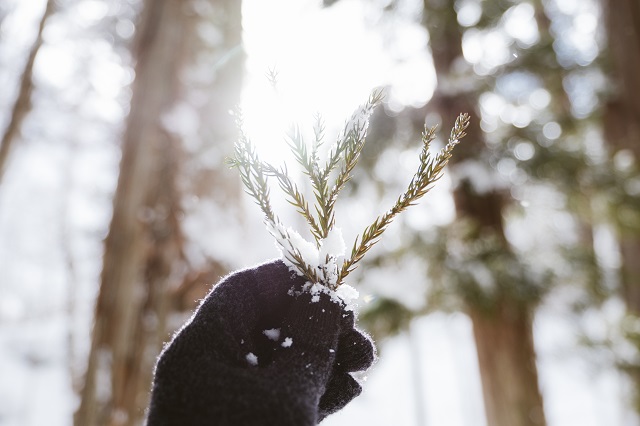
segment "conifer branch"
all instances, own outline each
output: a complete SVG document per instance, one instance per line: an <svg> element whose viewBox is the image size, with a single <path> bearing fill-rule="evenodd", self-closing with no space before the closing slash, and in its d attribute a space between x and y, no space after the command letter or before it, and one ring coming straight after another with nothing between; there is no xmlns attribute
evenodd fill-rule
<svg viewBox="0 0 640 426"><path fill-rule="evenodd" d="M304 140L298 127L294 126L288 133L288 144L296 160L302 167L306 175L310 175L313 171L313 163L309 155L306 144Z"/></svg>
<svg viewBox="0 0 640 426"><path fill-rule="evenodd" d="M314 130L314 139L310 152L297 126L288 133L288 144L304 173L310 180L315 200L314 206L315 216L301 191L290 177L286 166L276 167L260 160L253 146L242 130L242 119L238 119L240 136L235 146L235 157L227 161L230 166L238 168L245 190L262 210L268 230L275 238L282 251L284 259L311 283L320 283L332 289L336 289L355 268L357 264L376 243L395 217L424 196L441 176L445 167L452 155L452 150L464 136L469 123L469 115L461 114L452 128L447 145L433 158L429 152L430 146L435 137L435 127L425 129L422 136L422 147L417 170L404 193L400 195L391 209L374 220L355 241L349 258L340 264L337 259L345 253L331 253L327 247L335 247L336 236L342 241L340 230L332 233L335 223L335 205L340 192L351 178L365 142L369 119L374 108L381 102L382 94L378 91L372 94L368 101L355 112L345 126L334 147L330 150L324 167L320 168L319 149L323 143L324 125L318 116ZM274 212L270 203L268 177L275 177L288 200L306 220L315 241L315 246L305 240L294 231L284 226ZM332 186L330 183L332 172L340 166Z"/></svg>
<svg viewBox="0 0 640 426"><path fill-rule="evenodd" d="M263 165L258 156L253 145L242 130L242 119L239 115L236 122L240 131L238 140L235 145L235 157L227 160L227 164L238 169L245 189L245 192L251 196L262 211L268 221L275 223L279 221L272 208L270 201L267 177L264 172Z"/></svg>
<svg viewBox="0 0 640 426"><path fill-rule="evenodd" d="M319 148L323 145L324 141L324 137L325 125L321 115L317 113L315 117L314 134L314 139L312 147L311 157L312 165L314 170L319 170L319 156L318 152Z"/></svg>
<svg viewBox="0 0 640 426"><path fill-rule="evenodd" d="M366 103L356 110L349 121L345 124L344 129L335 146L331 151L325 167L317 178L319 182L312 181L320 207L318 213L325 238L335 223L334 207L339 193L351 178L351 173L358 161L361 151L364 146L369 120L374 108L382 101L382 91L378 90L372 93ZM328 180L332 171L338 166L342 161L343 165L337 176L334 186L329 190Z"/></svg>
<svg viewBox="0 0 640 426"><path fill-rule="evenodd" d="M397 200L394 206L380 217L376 218L372 224L365 228L362 237L358 236L353 246L350 258L344 262L338 277L338 283L342 283L348 274L354 270L357 264L372 247L376 244L383 233L396 216L410 206L414 204L432 188L433 183L440 179L444 168L452 155L452 150L466 134L465 131L469 123L469 114L461 114L457 119L451 133L447 144L433 160L429 153L429 148L435 137L436 127L425 128L422 139L423 145L420 157L420 164L407 189Z"/></svg>
<svg viewBox="0 0 640 426"><path fill-rule="evenodd" d="M274 212L270 201L268 181L268 173L275 168L261 161L253 145L242 129L242 118L239 113L236 122L239 129L239 137L235 145L234 158L227 159L227 164L238 169L246 192L253 198L264 214L268 230L275 237L278 244L282 249L284 255L307 279L317 282L317 274L305 261L298 248L294 247L290 233L285 229L280 220Z"/></svg>
<svg viewBox="0 0 640 426"><path fill-rule="evenodd" d="M302 167L304 172L310 179L314 195L316 202L314 207L317 215L317 221L312 217L311 213L305 217L308 223L314 222L312 232L319 246L321 240L327 236L330 229L328 211L326 210L328 194L328 178L323 178L320 173L319 168L318 148L321 144L321 135L316 131L315 139L311 155L307 152L307 147L298 128L294 128L289 134L288 139L289 145L296 160Z"/></svg>
<svg viewBox="0 0 640 426"><path fill-rule="evenodd" d="M316 270L306 262L299 249L292 243L293 239L289 230L285 229L281 223L271 223L267 220L267 227L269 231L276 240L278 244L282 249L282 253L286 260L294 266L305 278L311 282L316 283L320 281Z"/></svg>
<svg viewBox="0 0 640 426"><path fill-rule="evenodd" d="M297 185L290 178L285 164L280 170L267 163L263 163L263 167L267 175L276 177L281 188L288 197L287 201L292 205L297 208L298 213L302 215L310 226L310 230L316 241L318 247L323 237L322 233L314 217L304 196L299 190Z"/></svg>

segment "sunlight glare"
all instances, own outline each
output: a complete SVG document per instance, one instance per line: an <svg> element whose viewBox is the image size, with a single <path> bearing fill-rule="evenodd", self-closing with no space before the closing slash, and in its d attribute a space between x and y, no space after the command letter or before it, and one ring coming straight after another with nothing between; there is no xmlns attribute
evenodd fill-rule
<svg viewBox="0 0 640 426"><path fill-rule="evenodd" d="M256 0L246 0L243 4L244 41L247 54L246 79L241 102L246 132L261 153L280 159L288 150L282 138L292 123L300 124L304 135L311 135L315 115L319 113L326 122L328 143L332 141L339 130L358 105L364 103L373 89L384 84L389 68L389 58L384 54L381 37L366 27L362 17L363 3L356 1L344 1L323 10L317 1L277 0L269 3ZM271 69L277 73L277 91L273 88L266 75Z"/></svg>

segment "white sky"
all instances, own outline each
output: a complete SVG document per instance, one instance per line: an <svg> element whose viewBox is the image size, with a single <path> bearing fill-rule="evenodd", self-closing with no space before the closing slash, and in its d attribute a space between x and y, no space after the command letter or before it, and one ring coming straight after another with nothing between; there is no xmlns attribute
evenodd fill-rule
<svg viewBox="0 0 640 426"><path fill-rule="evenodd" d="M286 147L282 140L284 132L291 122L310 127L315 113L320 113L326 122L328 130L334 130L349 118L354 109L365 101L373 89L391 84L395 87L387 96L388 101L407 104L423 104L431 96L435 79L432 65L426 53L427 34L418 26L407 21L393 34L382 34L372 26L373 14L370 3L353 0L343 0L329 8L322 9L318 0L278 0L266 2L259 0L244 0L243 5L244 39L248 56L246 81L242 103L247 133L259 147L268 142L268 150L263 150L266 156L275 152L279 156ZM266 76L270 69L276 70L278 75L277 93L273 89ZM403 45L402 49L389 50L390 44ZM405 60L399 64L395 61L400 54Z"/></svg>

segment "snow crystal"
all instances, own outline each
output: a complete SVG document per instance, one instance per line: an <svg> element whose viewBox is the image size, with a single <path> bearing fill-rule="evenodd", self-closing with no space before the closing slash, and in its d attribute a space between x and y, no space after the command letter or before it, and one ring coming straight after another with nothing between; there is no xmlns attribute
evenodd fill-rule
<svg viewBox="0 0 640 426"><path fill-rule="evenodd" d="M310 266L314 266L319 264L319 253L317 249L315 244L311 242L306 240L298 233L294 230L290 228L287 229L289 236L289 243L293 248L298 250L302 258L306 264Z"/></svg>
<svg viewBox="0 0 640 426"><path fill-rule="evenodd" d="M329 294L334 302L343 301L349 310L352 303L359 295L352 287L341 285L336 292L329 290L338 284L339 272L343 265L346 248L341 228L334 228L330 230L326 238L321 241L320 249L313 243L304 239L300 234L291 228L287 228L281 223L267 220L266 225L268 230L276 240L282 259L289 269L301 277L304 273L295 266L291 255L294 253L299 254L303 261L309 268L318 272L319 283L312 284L308 282L304 289L312 293L312 303L320 300L319 294L323 292ZM296 292L289 290L288 295Z"/></svg>
<svg viewBox="0 0 640 426"><path fill-rule="evenodd" d="M328 234L326 238L322 241L320 253L320 259L323 259L327 256L333 256L337 257L345 255L346 247L343 236L341 228L333 228Z"/></svg>
<svg viewBox="0 0 640 426"><path fill-rule="evenodd" d="M308 287L308 291L312 294L311 302L315 303L319 302L320 298L320 293L326 292L330 289L318 283L316 283ZM310 284L311 283L307 283L307 285L305 288Z"/></svg>
<svg viewBox="0 0 640 426"><path fill-rule="evenodd" d="M254 354L250 352L245 357L247 361L250 365L254 366L258 365L258 357Z"/></svg>
<svg viewBox="0 0 640 426"><path fill-rule="evenodd" d="M299 276L303 276L303 272L295 265L292 257L293 253L299 254L303 262L312 270L318 271L318 279L326 286L333 287L337 285L339 272L342 268L346 248L341 229L336 227L330 231L325 239L320 242L320 251L314 243L306 240L297 232L291 228L287 228L281 223L266 220L266 225L268 230L276 240L278 249L285 264ZM314 301L320 300L316 297Z"/></svg>
<svg viewBox="0 0 640 426"><path fill-rule="evenodd" d="M272 329L268 329L263 331L263 334L268 338L273 341L275 341L279 340L280 336L280 329L278 328L274 328Z"/></svg>
<svg viewBox="0 0 640 426"><path fill-rule="evenodd" d="M329 286L336 286L338 281L338 260L332 256L327 258L325 263L319 266L319 279L324 283Z"/></svg>
<svg viewBox="0 0 640 426"><path fill-rule="evenodd" d="M344 256L346 248L343 237L342 232L340 228L333 228L328 234L326 238L321 242L321 247L319 253L319 259L321 263L319 265L319 277L324 284L331 286L336 286L338 279L338 272L342 267L344 260Z"/></svg>
<svg viewBox="0 0 640 426"><path fill-rule="evenodd" d="M351 286L344 284L341 285L334 291L323 285L318 283L312 284L308 283L304 286L303 290L312 294L311 302L319 302L320 298L320 293L328 294L333 302L338 303L344 303L346 310L353 310L355 303L359 296L359 292Z"/></svg>
<svg viewBox="0 0 640 426"><path fill-rule="evenodd" d="M336 289L335 294L339 299L343 301L348 309L352 309L356 300L359 298L359 293L356 289L349 285L343 284Z"/></svg>
<svg viewBox="0 0 640 426"><path fill-rule="evenodd" d="M291 346L293 342L292 338L288 337L284 339L284 340L281 344L282 347L287 348Z"/></svg>
<svg viewBox="0 0 640 426"><path fill-rule="evenodd" d="M273 235L277 242L277 249L281 252L281 256L286 265L293 271L299 275L303 275L292 262L288 253L283 252L283 249L290 253L294 252L298 252L306 264L314 268L319 264L319 252L314 243L307 241L296 231L291 228L286 228L282 223L275 223L267 221L266 224L268 231Z"/></svg>

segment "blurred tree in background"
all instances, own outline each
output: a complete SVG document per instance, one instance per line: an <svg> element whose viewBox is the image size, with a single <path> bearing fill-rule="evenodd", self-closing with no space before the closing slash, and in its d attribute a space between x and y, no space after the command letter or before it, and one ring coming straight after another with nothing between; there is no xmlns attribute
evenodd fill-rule
<svg viewBox="0 0 640 426"><path fill-rule="evenodd" d="M93 111L107 112L107 122L114 116L101 98L121 95L118 79L126 73L128 63L135 64L127 120L122 137L122 154L118 183L113 200L113 215L105 243L103 264L95 311L90 349L81 342L74 321L94 303L87 304L78 282L86 282L75 247L82 238L72 235L65 215L62 238L67 272L62 285L66 288L69 326L68 351L71 379L81 399L74 424L139 424L144 415L155 357L167 339L218 277L226 273L228 259L216 259L188 245L204 219L194 205L223 205L231 211L237 197L238 185L220 173L226 148L233 145L236 137L235 121L229 113L239 102L244 55L241 43L240 5L235 2L187 2L177 1L143 2L60 2L48 1L39 23L37 33L20 76L14 104L7 118L0 149L1 169L11 165L10 152L19 149L26 152L34 146L33 135L20 132L23 122L40 118L43 110L50 114L42 122L44 128L66 112L61 124L71 119L78 132L70 136L65 128L47 140L54 168L59 151L69 145L68 175L62 183L64 191L73 193L78 165L72 159L79 156L86 164L96 164L95 159L87 158L84 152L100 153L95 133L117 139L117 126L89 116ZM94 60L85 45L73 49L73 59L67 58L76 79L71 91L63 80L55 82L66 88L61 95L48 88L41 65L34 80L38 58L60 52L60 47L85 43L104 60ZM71 216L83 206L69 196L61 196L62 212ZM55 68L43 71L46 76L67 78L65 65L58 56ZM91 170L81 198L94 191L96 170ZM58 107L54 114L43 97ZM128 43L135 30L135 40L132 47ZM74 41L64 40L69 31ZM54 303L63 292L55 292Z"/></svg>
<svg viewBox="0 0 640 426"><path fill-rule="evenodd" d="M136 29L136 37L132 51L136 76L133 85L129 116L124 134L119 178L114 200L113 216L106 241L100 291L97 301L91 348L80 407L76 415L75 424L131 425L140 423L144 415L155 358L173 329L168 322L175 307L185 307L183 300L171 300L186 291L182 286L195 282L187 276L197 271L185 256L185 238L181 224L183 198L190 196L208 196L211 187L228 188L216 175L189 166L187 144L200 150L197 155L207 155L207 147L201 147L197 135L183 132L184 118L197 119L196 110L211 101L191 98L184 87L201 89L200 95L215 99L215 109L202 108L216 123L206 136L209 144L228 144L234 140L233 121L227 111L239 102L242 63L239 49L241 34L240 7L237 2L201 2L196 10L179 0L143 1ZM198 42L200 24L212 26L218 37L213 43ZM110 377L111 388L107 394L99 395L98 376ZM204 51L218 62L205 61L206 71L201 70ZM218 276L224 271L219 266L212 274ZM198 74L204 72L208 75L204 82ZM192 301L200 298L191 293Z"/></svg>
<svg viewBox="0 0 640 426"><path fill-rule="evenodd" d="M538 384L532 326L533 312L541 296L541 284L534 281L526 266L514 251L506 236L503 222L508 200L505 188L495 185L495 179L483 182L492 173L489 161L490 151L487 147L487 138L481 128L481 115L478 106L480 88L463 80L472 80L470 67L465 62L462 43L464 28L458 23L455 2L425 1L424 22L430 36L430 44L439 85L432 101L432 108L445 121L454 110L473 111L476 117L474 129L469 131L471 143L465 144L463 154L458 156L452 168L457 183L453 193L457 215L456 234L449 232L443 245L442 257L434 262L433 271L440 265L444 266L442 273L435 278L455 287L462 299L464 308L472 320L482 382L488 424L495 426L545 424L543 406ZM496 12L487 14L487 27L495 26ZM431 251L428 246L418 249L427 253Z"/></svg>
<svg viewBox="0 0 640 426"><path fill-rule="evenodd" d="M560 285L580 288L581 296L573 297L574 305L586 310L615 293L616 282L594 250L594 228L618 222L621 206L613 209L614 217L602 213L622 190L627 211L637 211L628 189L632 174L620 173L611 167L610 156L602 136L602 104L607 85L602 27L597 31L598 4L591 2L570 6L560 2L448 1L424 1L423 22L430 36L430 46L438 82L434 96L422 112L404 111L394 118L378 114L379 126L396 130L372 133L373 139L384 133L392 140L416 138L416 132L408 136L400 127L412 122L418 132L423 124L419 116L440 120L446 128L448 119L458 111L475 112L477 119L452 167L456 221L434 232L404 233L405 243L394 257L420 252L427 264L430 283L427 309L461 308L472 320L488 425L525 425L546 424L537 376L532 323L536 307L550 290ZM632 5L614 12L628 21L610 25L608 40L617 47L617 68L627 69L627 81L620 81L624 94L635 93L630 87L639 83L636 64L640 55ZM380 298L364 316L380 335L407 325L413 313L391 299ZM628 307L639 255L633 241L636 231L629 228L621 240L623 294ZM618 124L606 126L625 132L612 139L625 139L637 147L636 119L623 96L614 98L621 114ZM555 198L566 220L554 225L558 212L551 211L543 229L534 228L536 209L550 211L545 201ZM384 140L374 143L377 149L396 145ZM624 72L610 76L615 85ZM401 2L392 2L389 8L392 14ZM379 152L371 157L389 158Z"/></svg>

